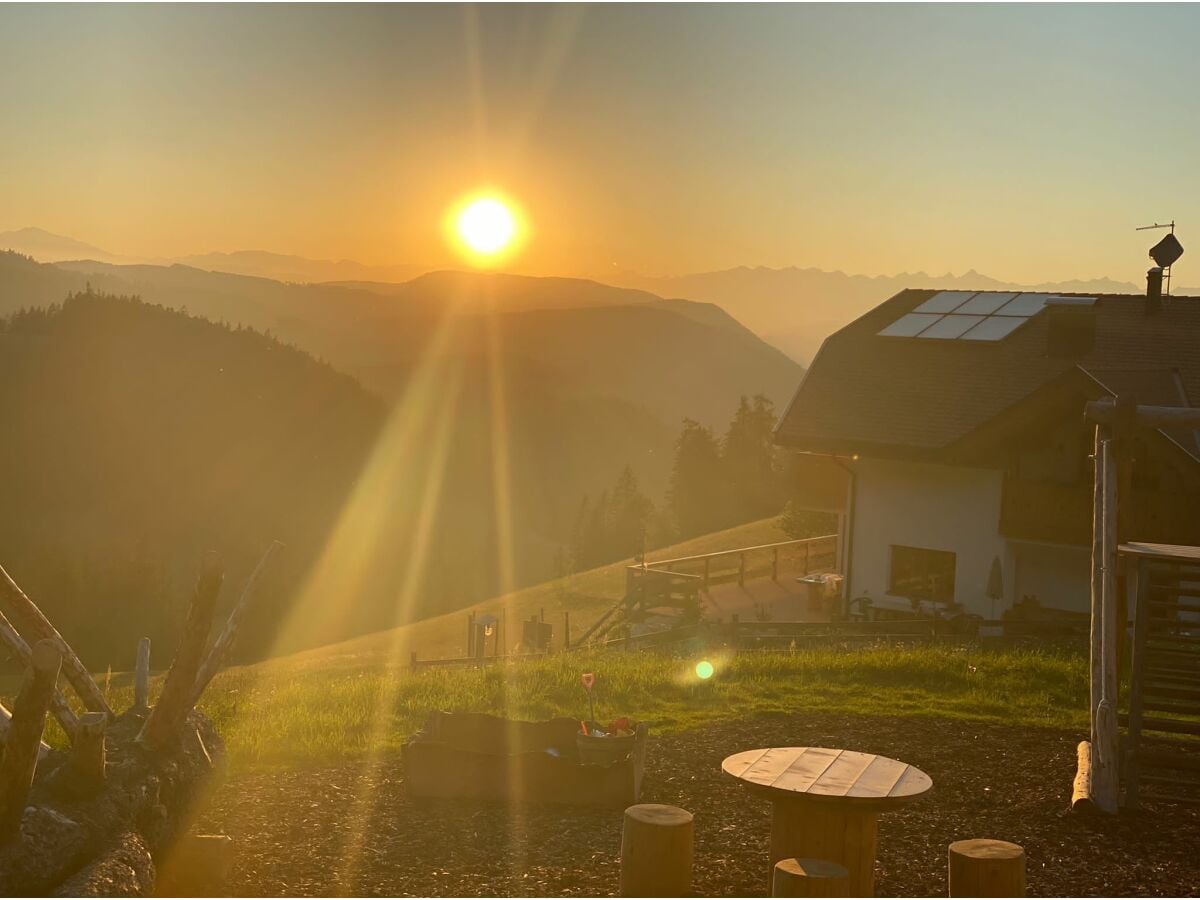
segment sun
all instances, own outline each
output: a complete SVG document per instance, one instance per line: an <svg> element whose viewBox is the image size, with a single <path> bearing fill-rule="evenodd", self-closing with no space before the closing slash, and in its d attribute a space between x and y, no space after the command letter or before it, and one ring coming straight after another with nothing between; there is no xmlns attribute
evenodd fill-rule
<svg viewBox="0 0 1200 900"><path fill-rule="evenodd" d="M455 240L472 261L481 264L498 261L514 249L521 235L520 216L512 204L496 194L487 193L474 196L464 201L451 214L451 230Z"/></svg>

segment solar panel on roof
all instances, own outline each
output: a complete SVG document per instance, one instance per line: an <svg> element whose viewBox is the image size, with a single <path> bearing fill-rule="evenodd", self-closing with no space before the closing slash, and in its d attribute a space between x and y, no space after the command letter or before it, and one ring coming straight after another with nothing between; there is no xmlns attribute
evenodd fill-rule
<svg viewBox="0 0 1200 900"><path fill-rule="evenodd" d="M976 315L961 315L956 313L947 315L931 325L918 335L922 338L949 339L957 338L969 329L983 321L984 316Z"/></svg>
<svg viewBox="0 0 1200 900"><path fill-rule="evenodd" d="M910 313L903 316L879 332L879 335L901 337L913 337L919 334L926 328L939 320L941 316L937 315L916 313Z"/></svg>
<svg viewBox="0 0 1200 900"><path fill-rule="evenodd" d="M998 341L1006 337L1022 325L1029 321L1029 317L1005 316L988 316L981 321L972 328L961 335L960 340L981 341Z"/></svg>
<svg viewBox="0 0 1200 900"><path fill-rule="evenodd" d="M914 309L914 313L947 313L955 310L966 301L976 294L972 291L941 291L918 306Z"/></svg>
<svg viewBox="0 0 1200 900"><path fill-rule="evenodd" d="M1018 295L1014 293L996 292L980 292L954 311L957 313L985 315L993 313Z"/></svg>
<svg viewBox="0 0 1200 900"><path fill-rule="evenodd" d="M1052 295L1037 293L1023 293L1018 295L996 311L995 315L1008 316L1019 316L1030 317L1043 309L1047 301Z"/></svg>

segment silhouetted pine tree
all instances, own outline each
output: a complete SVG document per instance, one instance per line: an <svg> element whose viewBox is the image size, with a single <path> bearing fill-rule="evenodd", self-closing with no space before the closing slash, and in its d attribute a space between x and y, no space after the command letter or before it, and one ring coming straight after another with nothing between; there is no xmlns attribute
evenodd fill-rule
<svg viewBox="0 0 1200 900"><path fill-rule="evenodd" d="M676 442L674 461L667 494L667 504L680 537L687 537L720 529L729 523L731 516L731 496L729 478L722 460L717 440L710 429L691 419L684 419L682 432Z"/></svg>
<svg viewBox="0 0 1200 900"><path fill-rule="evenodd" d="M758 393L752 401L742 396L738 408L722 442L722 459L727 469L732 492L731 499L734 515L738 521L748 521L777 514L784 503L778 450L772 440L777 419L772 402L764 395Z"/></svg>
<svg viewBox="0 0 1200 900"><path fill-rule="evenodd" d="M613 559L631 558L642 552L645 545L647 528L654 511L654 504L641 491L635 474L631 466L627 464L619 475L612 492L609 516L609 550Z"/></svg>

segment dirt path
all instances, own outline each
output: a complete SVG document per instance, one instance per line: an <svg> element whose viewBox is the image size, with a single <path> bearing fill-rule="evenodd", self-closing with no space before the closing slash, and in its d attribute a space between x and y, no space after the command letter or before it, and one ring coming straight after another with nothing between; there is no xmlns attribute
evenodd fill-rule
<svg viewBox="0 0 1200 900"><path fill-rule="evenodd" d="M720 774L719 763L727 754L752 747L798 745L847 747L896 757L924 769L934 778L934 792L910 807L881 817L877 891L880 896L946 896L946 846L955 839L990 836L1023 844L1028 855L1028 889L1031 896L1191 895L1200 889L1200 810L1165 805L1118 817L1080 817L1066 813L1078 735L1054 731L925 720L808 715L760 718L652 740L643 800L682 806L696 814L695 892L703 896L765 895L769 807ZM247 895L615 896L617 889L621 812L548 806L517 809L441 801L416 803L406 798L399 757L392 754L374 764L251 776L229 781L215 798L202 826L232 835L237 846L234 892Z"/></svg>

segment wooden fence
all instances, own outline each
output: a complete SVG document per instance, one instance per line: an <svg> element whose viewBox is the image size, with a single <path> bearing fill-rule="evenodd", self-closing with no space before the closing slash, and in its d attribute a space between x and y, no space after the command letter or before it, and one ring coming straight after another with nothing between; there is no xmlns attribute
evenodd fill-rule
<svg viewBox="0 0 1200 900"><path fill-rule="evenodd" d="M699 589L706 590L712 585L735 582L743 585L747 579L766 577L778 579L781 573L792 575L837 571L839 535L832 534L815 537L662 560L646 560L644 564L627 566L627 588L639 577L671 574L697 580Z"/></svg>

